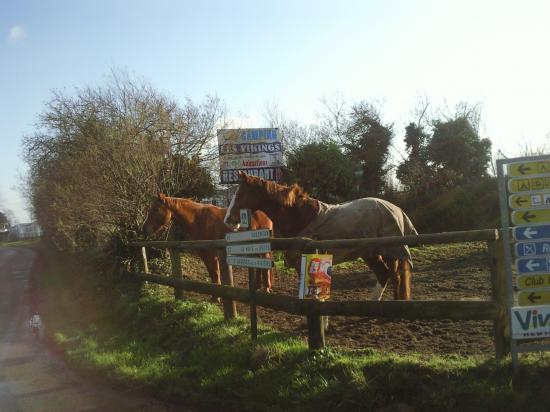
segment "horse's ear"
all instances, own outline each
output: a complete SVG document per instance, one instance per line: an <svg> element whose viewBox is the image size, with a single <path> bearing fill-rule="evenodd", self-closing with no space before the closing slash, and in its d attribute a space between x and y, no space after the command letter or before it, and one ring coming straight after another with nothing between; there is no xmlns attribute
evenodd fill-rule
<svg viewBox="0 0 550 412"><path fill-rule="evenodd" d="M293 185L284 189L285 195L285 204L288 206L292 206L294 205L301 190L299 186L295 184Z"/></svg>
<svg viewBox="0 0 550 412"><path fill-rule="evenodd" d="M302 193L302 189L299 185L295 184L292 184L290 187L290 188L294 195L298 195Z"/></svg>

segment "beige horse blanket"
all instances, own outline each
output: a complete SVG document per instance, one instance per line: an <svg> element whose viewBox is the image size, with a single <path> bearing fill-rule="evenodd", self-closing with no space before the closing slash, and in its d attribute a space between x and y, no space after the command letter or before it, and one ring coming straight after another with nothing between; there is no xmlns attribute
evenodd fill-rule
<svg viewBox="0 0 550 412"><path fill-rule="evenodd" d="M387 201L376 198L363 198L336 205L327 204L319 201L320 208L317 217L304 229L297 236L321 240L332 239L345 239L411 235L417 234L416 230L408 217L401 208ZM334 264L359 257L380 255L385 256L391 256L398 259L407 260L412 264L411 254L407 245L399 246L378 247L370 249L361 248L347 249L336 249L332 250Z"/></svg>

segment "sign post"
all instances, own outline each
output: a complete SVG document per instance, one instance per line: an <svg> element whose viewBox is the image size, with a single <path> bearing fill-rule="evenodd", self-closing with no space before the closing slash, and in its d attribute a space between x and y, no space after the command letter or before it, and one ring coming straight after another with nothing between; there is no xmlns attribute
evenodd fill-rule
<svg viewBox="0 0 550 412"><path fill-rule="evenodd" d="M273 260L254 256L245 256L251 255L265 254L271 252L271 243L265 241L271 238L272 234L271 230L261 229L262 230L226 233L225 238L226 242L232 243L226 246L227 260L227 265L248 267L250 302L251 336L253 341L257 341L257 321L256 298L255 269L271 270L273 266ZM241 226L249 227L251 220L251 211L248 209L240 209ZM265 242L260 243L239 243L242 242L259 241L258 240Z"/></svg>
<svg viewBox="0 0 550 412"><path fill-rule="evenodd" d="M541 343L521 344L523 340L530 340L550 337L550 156L542 156L497 160L497 168L502 234L504 246L504 259L507 281L508 308L510 315L511 340L510 345L514 370L519 369L519 352L550 350L550 345ZM514 283L519 291L514 290Z"/></svg>

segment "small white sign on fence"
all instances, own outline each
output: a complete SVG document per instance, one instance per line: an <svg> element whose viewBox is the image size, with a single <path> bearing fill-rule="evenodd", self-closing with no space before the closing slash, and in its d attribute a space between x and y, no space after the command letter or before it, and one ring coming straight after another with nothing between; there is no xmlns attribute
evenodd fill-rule
<svg viewBox="0 0 550 412"><path fill-rule="evenodd" d="M240 226L245 229L247 229L250 227L251 215L251 210L249 209L240 209Z"/></svg>
<svg viewBox="0 0 550 412"><path fill-rule="evenodd" d="M242 244L230 245L226 247L226 251L228 255L237 255L258 254L262 254L267 253L271 251L271 243L248 243L246 244Z"/></svg>
<svg viewBox="0 0 550 412"><path fill-rule="evenodd" d="M227 264L230 265L248 267L252 268L269 269L273 268L273 261L270 259L252 257L234 256L227 256Z"/></svg>
<svg viewBox="0 0 550 412"><path fill-rule="evenodd" d="M272 235L272 231L268 229L260 229L262 230L247 231L226 233L225 238L226 242L238 242L249 241L270 239Z"/></svg>

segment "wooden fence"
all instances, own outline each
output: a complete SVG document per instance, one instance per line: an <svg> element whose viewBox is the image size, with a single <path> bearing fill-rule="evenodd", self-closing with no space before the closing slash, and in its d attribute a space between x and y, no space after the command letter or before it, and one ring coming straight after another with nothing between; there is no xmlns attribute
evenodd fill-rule
<svg viewBox="0 0 550 412"><path fill-rule="evenodd" d="M258 292L233 286L232 268L225 263L225 248L227 244L225 240L199 241L163 241L133 242L132 246L141 247L145 271L136 273L137 279L173 287L176 299L182 299L184 290L223 298L224 313L227 320L233 318L237 315L235 301L269 308L307 317L308 325L308 342L310 349L314 350L324 347L325 343L322 317L330 315L347 316L365 316L392 319L447 319L459 321L468 320L492 320L494 324L494 341L497 360L501 358L508 352L507 344L509 335L506 305L506 283L503 259L503 247L497 230L481 230L375 238L330 240L313 240L305 238L272 238L271 243L273 250L327 250L341 248L358 247L441 244L475 241L483 241L487 242L492 288L491 300L439 301L401 301L397 300L381 301L328 301L322 302L281 295ZM179 253L184 250L198 250L210 248L222 249L223 259L220 263L222 286L193 280L184 279ZM148 273L144 247L169 248L172 264L172 278Z"/></svg>

